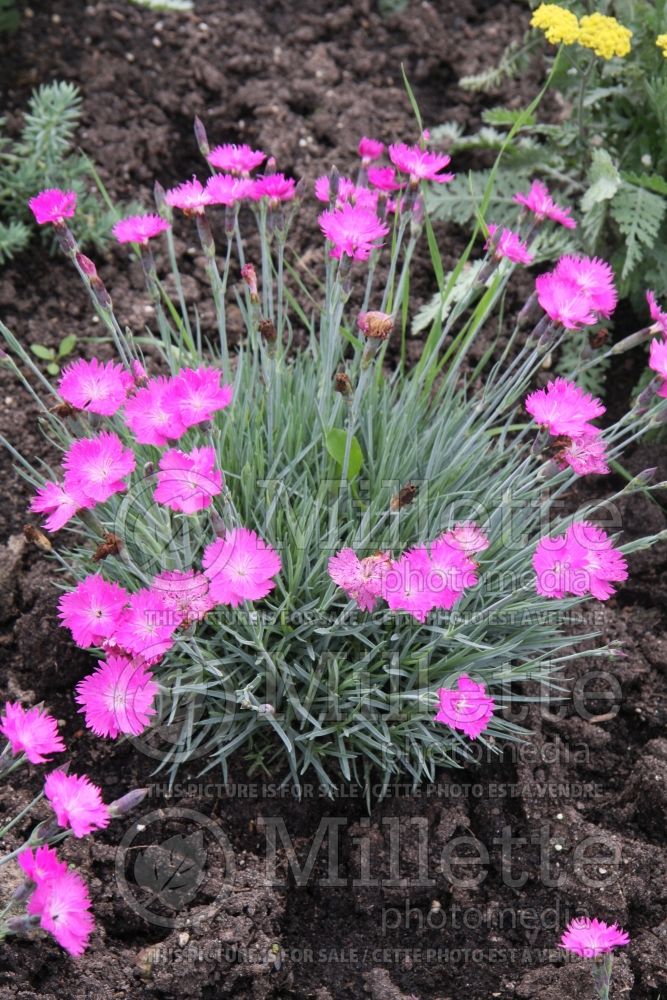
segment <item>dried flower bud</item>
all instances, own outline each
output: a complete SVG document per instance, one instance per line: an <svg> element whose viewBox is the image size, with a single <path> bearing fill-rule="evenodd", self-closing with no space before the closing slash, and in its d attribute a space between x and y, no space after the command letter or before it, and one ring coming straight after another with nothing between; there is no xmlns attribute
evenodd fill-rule
<svg viewBox="0 0 667 1000"><path fill-rule="evenodd" d="M132 790L110 804L108 808L110 814L114 819L128 813L138 806L145 798L148 793L148 788L139 788Z"/></svg>
<svg viewBox="0 0 667 1000"><path fill-rule="evenodd" d="M77 411L72 405L66 402L61 402L50 408L49 412L50 412L62 419L76 415Z"/></svg>
<svg viewBox="0 0 667 1000"><path fill-rule="evenodd" d="M382 341L386 340L391 334L393 330L393 319L391 315L378 311L368 311L370 312L360 313L358 317L358 328L370 339L374 339Z"/></svg>
<svg viewBox="0 0 667 1000"><path fill-rule="evenodd" d="M352 385L348 375L344 372L337 372L334 377L334 391L346 397L351 397L353 393Z"/></svg>
<svg viewBox="0 0 667 1000"><path fill-rule="evenodd" d="M269 319L261 319L259 323L259 331L262 336L268 343L274 343L277 337L277 332L273 321Z"/></svg>
<svg viewBox="0 0 667 1000"><path fill-rule="evenodd" d="M409 482L399 490L398 494L392 497L390 503L390 511L395 512L404 507L411 505L415 499L418 493L418 488L413 482Z"/></svg>
<svg viewBox="0 0 667 1000"><path fill-rule="evenodd" d="M122 540L115 534L110 532L105 535L104 539L99 545L92 557L92 561L96 563L101 561L109 556L119 554L122 544Z"/></svg>
<svg viewBox="0 0 667 1000"><path fill-rule="evenodd" d="M595 331L590 331L588 335L588 342L591 349L595 350L600 348L606 344L609 338L609 331L605 328Z"/></svg>
<svg viewBox="0 0 667 1000"><path fill-rule="evenodd" d="M44 551L52 551L52 545L48 537L39 529L32 525L29 524L24 526L23 531L24 536L27 541L35 544Z"/></svg>
<svg viewBox="0 0 667 1000"><path fill-rule="evenodd" d="M246 263L241 270L241 275L244 282L249 289L251 302L257 304L259 300L256 269L252 263Z"/></svg>

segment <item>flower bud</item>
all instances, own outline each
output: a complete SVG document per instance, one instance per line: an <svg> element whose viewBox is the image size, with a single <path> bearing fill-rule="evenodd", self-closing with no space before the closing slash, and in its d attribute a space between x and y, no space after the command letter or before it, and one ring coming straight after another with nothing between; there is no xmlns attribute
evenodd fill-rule
<svg viewBox="0 0 667 1000"><path fill-rule="evenodd" d="M140 788L132 790L110 804L108 808L112 818L117 818L130 812L140 804L145 798L148 793L148 788Z"/></svg>
<svg viewBox="0 0 667 1000"><path fill-rule="evenodd" d="M250 293L250 298L251 302L257 304L259 300L256 269L252 263L246 263L241 270L241 276Z"/></svg>
<svg viewBox="0 0 667 1000"><path fill-rule="evenodd" d="M194 123L194 131L195 137L199 150L203 157L207 157L210 152L210 147L204 125L198 116L195 116Z"/></svg>

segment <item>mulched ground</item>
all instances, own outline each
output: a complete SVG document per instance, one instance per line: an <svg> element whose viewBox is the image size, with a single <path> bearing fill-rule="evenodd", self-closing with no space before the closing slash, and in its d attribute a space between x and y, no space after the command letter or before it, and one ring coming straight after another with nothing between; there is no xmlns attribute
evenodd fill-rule
<svg viewBox="0 0 667 1000"><path fill-rule="evenodd" d="M28 493L2 452L0 470L9 488L0 511L0 638L3 696L45 702L62 722L75 773L88 772L110 799L137 785L154 784L151 796L139 811L146 827L119 856L119 843L133 834L130 818L117 821L103 834L67 844L64 852L90 882L98 927L86 957L75 963L51 943L9 940L0 956L0 1000L221 997L407 1000L411 997L466 1000L506 997L583 1000L593 995L588 971L553 948L562 925L583 908L627 927L634 944L617 962L614 996L654 1000L667 991L667 900L665 890L667 639L664 633L666 546L633 557L631 579L617 601L591 610L592 624L627 653L610 664L591 658L571 669L583 696L579 712L554 704L530 709L525 721L536 733L530 748L471 770L441 773L437 785L413 796L401 785L368 815L363 801L343 793L333 804L321 799L315 785L300 804L275 792L280 775L259 775L238 759L225 790L215 774L210 788L185 769L176 795L164 797L151 760L126 746L109 747L82 730L71 689L90 668L90 656L74 649L55 621L54 565L21 541ZM519 104L534 93L536 74L491 97L462 92L455 80L486 67L527 24L524 3L411 2L402 14L382 18L372 2L200 2L195 15L155 15L117 1L88 6L72 1L33 4L0 58L0 80L11 125L33 86L50 79L71 79L85 91L81 144L99 165L114 198L148 198L155 176L168 186L201 168L191 129L194 114L202 116L214 141L248 141L270 150L286 173L312 178L334 163L347 167L362 132L392 139L414 135L414 121L399 75L403 63L428 125L452 118L473 126L485 105ZM72 331L82 339L96 334L85 299L65 265L36 244L0 276L2 317L24 342L53 343ZM140 869L159 876L165 859L190 858L196 877L202 849L206 854L201 883L175 880L189 924L169 928L140 914L151 894L128 890ZM266 821L281 818L302 866L323 822L337 816L340 886L327 886L327 837L303 886L288 869L287 851L278 836L274 885L266 880ZM28 454L44 453L34 412L8 372L0 369L1 431ZM138 327L144 319L141 274L114 251L99 266L127 320ZM663 508L638 500L622 512L628 536L666 527ZM0 791L4 812L28 803L37 782L27 773ZM657 448L643 448L632 459L633 472L660 463ZM417 297L431 291L427 255L422 251ZM188 293L203 304L207 290L193 265ZM3 896L18 879L12 864L0 870ZM307 248L313 219L294 234L299 250ZM610 381L616 392L630 380L623 362ZM458 868L453 857L483 857L482 866ZM362 878L365 851L370 859L370 880Z"/></svg>

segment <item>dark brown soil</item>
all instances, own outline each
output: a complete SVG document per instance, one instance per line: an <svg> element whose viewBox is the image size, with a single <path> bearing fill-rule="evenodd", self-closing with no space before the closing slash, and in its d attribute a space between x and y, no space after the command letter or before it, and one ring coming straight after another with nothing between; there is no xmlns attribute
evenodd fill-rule
<svg viewBox="0 0 667 1000"><path fill-rule="evenodd" d="M565 960L554 944L569 917L586 910L627 927L634 943L617 961L613 996L655 1000L667 992L667 916L665 830L667 807L667 637L664 631L666 546L633 557L630 582L617 601L591 610L592 624L608 639L621 639L626 654L611 663L592 658L568 671L583 693L578 707L530 707L526 721L536 734L530 747L473 769L440 773L437 784L414 795L401 785L371 811L345 789L329 803L311 783L300 802L276 792L283 775L254 774L248 761L237 760L226 789L215 771L202 780L184 770L171 798L149 759L126 745L108 746L82 729L72 696L73 685L90 670L89 654L75 650L55 621L55 566L20 537L28 493L2 452L0 469L8 488L0 513L0 638L3 696L45 703L62 722L75 773L88 772L110 799L138 785L151 785L151 795L137 812L145 827L119 856L119 844L133 832L131 818L118 819L103 834L66 844L62 852L89 880L98 927L84 958L73 962L47 939L31 942L10 939L0 958L0 1000L223 997L403 1000L488 1000L493 997L585 1000L593 994L588 968ZM0 76L10 117L22 107L32 87L48 79L69 78L84 88L83 146L99 165L114 197L148 199L155 176L168 185L201 168L190 125L199 113L215 141L247 141L272 151L285 172L312 177L334 163L349 164L362 131L392 139L414 134L414 121L399 75L403 63L428 125L454 118L472 125L485 104L516 104L534 93L534 80L520 81L494 97L466 94L455 81L488 65L526 25L524 3L412 2L402 14L382 19L371 2L198 2L196 15L151 15L118 0L95 6L64 0L32 5L0 61ZM24 342L54 343L66 333L94 336L88 304L66 266L36 244L0 276L0 305L5 321ZM151 894L132 886L139 855L159 873L168 841L179 836L207 851L200 881L173 928L159 922L170 911L159 893L148 920L140 915ZM3 402L0 431L29 455L45 453L34 411L8 372L0 369ZM99 266L128 322L142 324L141 274L116 252ZM311 873L299 885L279 836L274 879L267 878L267 838L273 818L282 820L302 866L322 825L339 818L321 847ZM622 512L628 536L666 527L663 509L642 500ZM39 783L35 773L23 772L0 792L4 813L26 804ZM636 453L632 471L659 464L654 448ZM340 885L327 885L329 851L337 847ZM1 870L3 897L19 879L12 864ZM194 275L187 290L195 301L205 297L205 285ZM430 270L424 253L421 292L428 295ZM11 848L31 829L26 824L7 839ZM462 866L451 857L480 858L483 864ZM366 852L372 878L363 878Z"/></svg>

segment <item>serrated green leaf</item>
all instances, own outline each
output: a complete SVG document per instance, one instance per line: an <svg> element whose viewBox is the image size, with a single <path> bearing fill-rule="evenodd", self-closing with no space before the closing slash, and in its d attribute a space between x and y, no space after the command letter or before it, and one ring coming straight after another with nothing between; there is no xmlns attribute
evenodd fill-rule
<svg viewBox="0 0 667 1000"><path fill-rule="evenodd" d="M625 240L625 258L620 280L625 281L641 261L646 251L656 244L661 224L667 211L667 201L661 196L642 187L638 187L627 184L618 193L611 203L611 214Z"/></svg>
<svg viewBox="0 0 667 1000"><path fill-rule="evenodd" d="M54 349L45 347L44 345L38 344L32 344L30 347L31 352L40 359L50 361L54 359L56 355Z"/></svg>
<svg viewBox="0 0 667 1000"><path fill-rule="evenodd" d="M73 333L63 338L59 346L58 353L58 357L63 358L71 354L77 342L77 337Z"/></svg>
<svg viewBox="0 0 667 1000"><path fill-rule="evenodd" d="M325 441L328 453L342 469L344 463L347 443L347 432L338 428L333 428L326 433ZM352 481L359 473L363 464L363 453L357 437L353 435L350 444L347 479Z"/></svg>
<svg viewBox="0 0 667 1000"><path fill-rule="evenodd" d="M631 184L662 195L667 195L667 180L656 174L649 175L645 173L638 174L633 172L622 172L622 178Z"/></svg>
<svg viewBox="0 0 667 1000"><path fill-rule="evenodd" d="M482 113L482 120L487 124L496 126L503 125L511 126L517 123L523 116L522 127L530 127L536 124L536 119L534 115L525 116L521 110L514 110L502 107L495 107L497 108L485 109Z"/></svg>
<svg viewBox="0 0 667 1000"><path fill-rule="evenodd" d="M596 149L592 156L592 161L588 176L590 186L584 194L581 200L581 210L585 213L591 211L593 207L601 202L611 200L622 185L622 179L608 152L603 149Z"/></svg>

